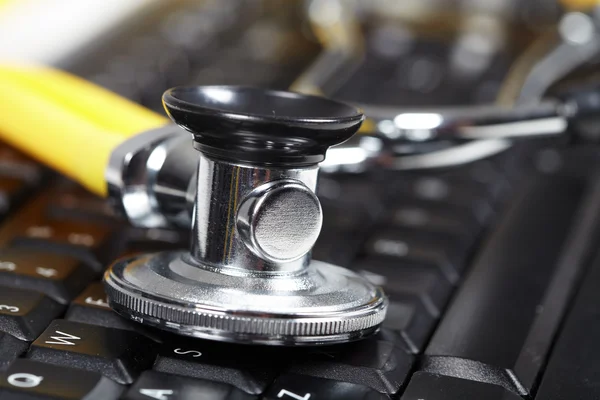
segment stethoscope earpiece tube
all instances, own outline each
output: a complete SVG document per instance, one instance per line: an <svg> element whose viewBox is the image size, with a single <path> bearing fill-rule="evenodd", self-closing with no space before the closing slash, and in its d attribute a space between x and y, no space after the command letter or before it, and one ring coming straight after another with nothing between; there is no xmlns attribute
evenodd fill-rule
<svg viewBox="0 0 600 400"><path fill-rule="evenodd" d="M3 112L0 122L0 138L24 152L78 182L96 195L104 197L109 193L105 177L106 168L112 152L128 137L149 129L165 125L167 119L109 91L65 72L42 66L0 66L0 106Z"/></svg>

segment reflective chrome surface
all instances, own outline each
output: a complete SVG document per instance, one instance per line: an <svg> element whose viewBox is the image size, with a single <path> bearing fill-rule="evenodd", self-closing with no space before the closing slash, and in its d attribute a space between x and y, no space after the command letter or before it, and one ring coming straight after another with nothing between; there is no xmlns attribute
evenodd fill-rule
<svg viewBox="0 0 600 400"><path fill-rule="evenodd" d="M125 215L132 225L150 228L177 226L189 227L196 189L196 179L198 156L191 144L192 140L189 134L173 124L158 129L145 132L132 137L121 144L112 153L105 175L108 186L109 198L115 208Z"/></svg>
<svg viewBox="0 0 600 400"><path fill-rule="evenodd" d="M237 210L236 225L240 238L247 247L260 258L275 263L287 262L296 260L308 253L312 248L319 236L322 224L322 212L319 200L313 192L299 181L290 179L279 179L262 184L247 194Z"/></svg>
<svg viewBox="0 0 600 400"><path fill-rule="evenodd" d="M529 104L523 104L516 107L505 107L496 105L470 106L424 109L402 109L387 107L370 106L366 105L362 106L366 114L375 123L375 131L385 137L397 142L421 142L448 139L479 139L514 138L522 136L553 135L563 133L567 126L567 120L573 116L575 111L559 101L548 100Z"/></svg>
<svg viewBox="0 0 600 400"><path fill-rule="evenodd" d="M303 272L268 278L260 275L230 276L201 267L184 252L171 252L128 258L119 261L104 274L109 305L118 312L136 321L180 334L215 340L243 343L286 345L291 346L328 344L356 340L376 332L386 313L387 300L379 288L374 287L363 278L343 268L316 261L311 262Z"/></svg>
<svg viewBox="0 0 600 400"><path fill-rule="evenodd" d="M198 168L198 196L194 213L192 255L198 262L228 274L244 274L248 271L275 273L279 271L296 271L306 267L309 261L309 255L301 258L291 249L283 254L275 252L275 257L270 256L251 250L245 243L237 228L239 217L238 210L254 190L267 183L283 179L295 181L314 192L317 184L318 166L299 169L272 169L233 164L228 162L212 160L198 153L200 157ZM295 193L302 196L303 203L297 205L302 212L295 212L287 208L283 210L270 210L278 213L274 217L281 224L288 224L280 230L287 237L280 237L270 234L268 238L263 237L265 230L272 227L262 226L257 233L261 236L261 247L280 247L296 237L304 241L313 237L314 232L303 238L304 223L308 222L312 232L317 222L320 231L320 208L317 216L313 199L299 193ZM260 221L255 214L247 224L255 224ZM264 217L265 210L259 211ZM264 241L272 241L270 246ZM306 200L314 205L306 204Z"/></svg>
<svg viewBox="0 0 600 400"><path fill-rule="evenodd" d="M213 159L194 149L185 134L150 132L127 142L116 151L108 175L121 167L121 174L112 179L112 195L121 196L123 208L137 224L153 225L186 221L185 207L194 198L192 217L192 242L190 251L166 252L117 260L105 273L104 281L109 303L116 312L135 321L185 335L224 341L277 345L320 345L357 340L377 332L386 315L387 299L381 289L349 270L311 259L311 250L320 233L323 216L316 192L319 165L275 168ZM187 159L186 143L198 160L195 164ZM191 166L196 167L195 185L187 183L192 178ZM184 160L176 162L181 153Z"/></svg>

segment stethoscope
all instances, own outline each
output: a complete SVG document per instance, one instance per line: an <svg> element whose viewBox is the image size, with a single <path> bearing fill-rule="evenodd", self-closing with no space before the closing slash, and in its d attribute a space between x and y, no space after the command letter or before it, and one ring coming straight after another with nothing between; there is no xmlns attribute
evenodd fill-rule
<svg viewBox="0 0 600 400"><path fill-rule="evenodd" d="M235 86L174 87L163 94L163 103L170 120L60 71L0 68L0 106L4 112L0 127L3 139L79 182L92 192L107 198L133 225L146 228L191 227L192 243L186 250L126 256L108 267L103 279L110 306L123 317L185 336L240 343L290 346L331 344L359 340L377 333L387 313L388 300L384 290L353 271L312 259L311 250L319 236L324 214L317 193L318 171L357 173L376 167L397 170L454 166L481 159L511 148L512 141L533 137L571 134L573 122L600 111L600 96L594 89L573 87L554 98L542 98L550 86L600 52L595 20L589 14L571 13L564 16L562 39L551 51L531 62L513 104L408 110L363 104L354 105L315 95ZM318 92L320 80L335 75L353 53L345 52L352 38L336 38L336 42L295 84L298 92Z"/></svg>

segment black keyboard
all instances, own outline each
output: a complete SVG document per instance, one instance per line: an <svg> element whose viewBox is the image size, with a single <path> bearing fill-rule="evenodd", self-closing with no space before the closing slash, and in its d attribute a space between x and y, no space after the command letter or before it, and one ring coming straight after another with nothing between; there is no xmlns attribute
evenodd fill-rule
<svg viewBox="0 0 600 400"><path fill-rule="evenodd" d="M600 293L600 256L597 244L600 237L600 148L536 140L516 143L511 149L488 159L453 168L398 172L376 170L354 175L321 173L318 193L324 210L324 224L312 258L351 268L385 290L391 300L386 320L377 335L354 343L308 348L285 348L228 344L173 335L124 319L109 309L101 280L104 269L116 259L138 253L188 248L188 231L133 228L113 212L107 203L8 147L0 145L0 399L72 399L359 400L395 399L406 400L551 400L600 399ZM186 7L170 4L126 27L127 33L113 36L93 53L65 63L67 69L160 112L160 96L165 89L180 84L247 84L286 89L319 53L319 46L290 10L274 21L256 17L282 7L256 7L256 1L185 3ZM345 85L330 93L342 100L411 106L492 102L514 55L499 53L477 79L458 80L449 73L450 44L438 38L412 36L394 20L366 26L367 58ZM540 11L547 2L536 1L521 5Z"/></svg>
<svg viewBox="0 0 600 400"><path fill-rule="evenodd" d="M557 146L546 142L528 142L487 160L441 171L417 172L372 171L366 175L322 175L319 191L325 215L323 230L312 257L349 267L385 289L391 301L387 318L379 334L358 342L314 348L282 348L228 344L171 335L122 318L108 307L101 282L102 271L111 261L128 254L188 247L188 232L132 228L112 212L108 205L68 180L52 174L9 148L3 148L0 163L0 195L3 215L0 232L0 399L9 399L333 399L596 399L600 397L600 348L595 344L600 330L597 289L600 278L597 243L600 226L600 149Z"/></svg>

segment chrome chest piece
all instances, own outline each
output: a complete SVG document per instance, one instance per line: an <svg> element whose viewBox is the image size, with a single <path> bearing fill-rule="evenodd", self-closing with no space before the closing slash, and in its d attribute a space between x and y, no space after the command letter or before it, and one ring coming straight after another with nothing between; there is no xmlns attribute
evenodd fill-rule
<svg viewBox="0 0 600 400"><path fill-rule="evenodd" d="M358 275L346 269L311 259L311 250L319 235L322 223L322 209L316 195L318 164L324 160L327 149L348 139L357 131L363 120L363 115L353 107L320 97L243 87L209 86L174 88L163 95L164 108L175 123L192 133L194 146L199 155L196 196L192 221L193 238L190 251L168 252L131 257L119 260L107 270L104 280L109 303L115 311L136 321L180 334L216 340L271 345L311 345L337 343L360 339L376 332L385 316L388 301L383 292Z"/></svg>

